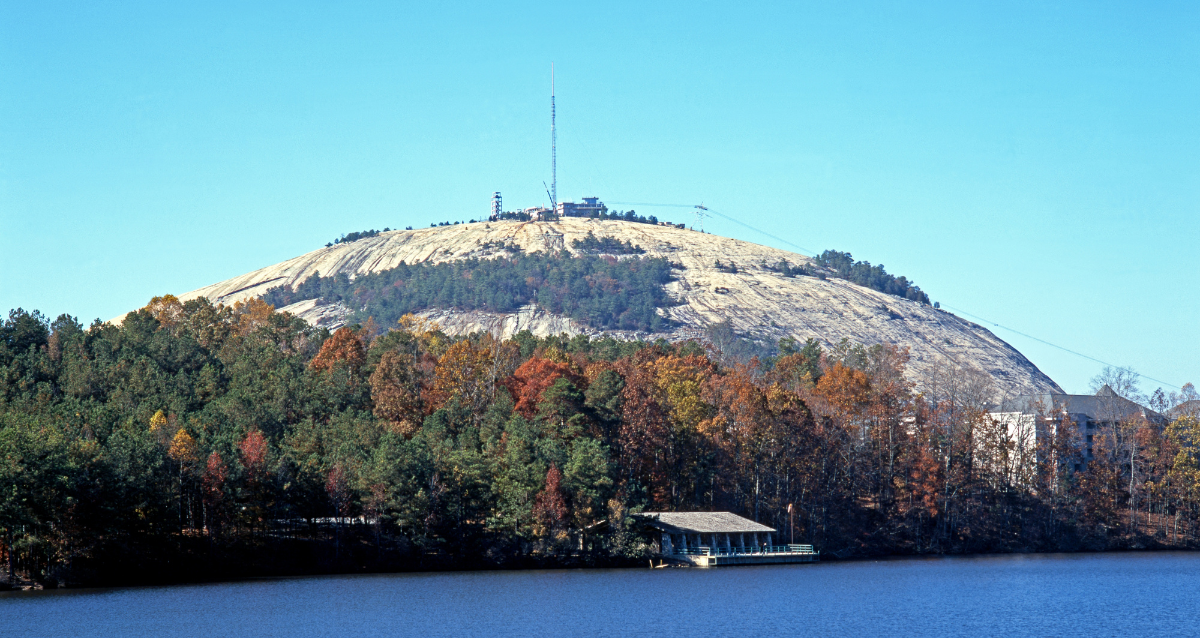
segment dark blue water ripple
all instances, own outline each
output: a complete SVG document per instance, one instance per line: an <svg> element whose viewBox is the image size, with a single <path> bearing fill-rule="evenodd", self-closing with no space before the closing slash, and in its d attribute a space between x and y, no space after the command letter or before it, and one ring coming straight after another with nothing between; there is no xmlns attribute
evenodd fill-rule
<svg viewBox="0 0 1200 638"><path fill-rule="evenodd" d="M1128 554L967 557L711 569L488 572L328 577L153 588L0 593L0 630L11 636L227 637L410 636L856 636L924 635L937 636L1200 636L1200 553L1134 553Z"/></svg>

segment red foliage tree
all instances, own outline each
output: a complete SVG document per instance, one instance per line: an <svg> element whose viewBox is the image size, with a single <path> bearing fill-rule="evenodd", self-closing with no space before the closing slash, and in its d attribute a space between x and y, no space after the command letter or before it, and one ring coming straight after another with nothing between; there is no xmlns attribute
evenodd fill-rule
<svg viewBox="0 0 1200 638"><path fill-rule="evenodd" d="M534 514L540 524L544 526L551 535L562 530L568 515L568 510L561 486L562 475L556 464L552 464L546 474L545 488L535 497Z"/></svg>
<svg viewBox="0 0 1200 638"><path fill-rule="evenodd" d="M252 480L258 479L265 471L268 446L267 441L259 430L251 430L239 445L243 460L243 464Z"/></svg>
<svg viewBox="0 0 1200 638"><path fill-rule="evenodd" d="M205 470L202 476L202 486L205 509L205 523L211 533L217 533L224 520L222 513L222 505L224 498L224 484L228 476L228 467L218 452L214 451L208 457Z"/></svg>
<svg viewBox="0 0 1200 638"><path fill-rule="evenodd" d="M202 479L203 487L206 499L212 502L219 502L223 495L223 487L228 475L228 469L219 453L215 451L209 455Z"/></svg>
<svg viewBox="0 0 1200 638"><path fill-rule="evenodd" d="M625 382L622 392L622 417L617 437L618 460L630 479L634 479L647 487L655 507L670 507L670 481L668 461L665 453L671 440L671 427L666 409L659 400L654 366L655 354L644 351L618 363L618 370Z"/></svg>
<svg viewBox="0 0 1200 638"><path fill-rule="evenodd" d="M340 463L335 465L328 473L325 486L326 492L330 499L338 516L345 516L349 513L350 497L350 492L346 470Z"/></svg>

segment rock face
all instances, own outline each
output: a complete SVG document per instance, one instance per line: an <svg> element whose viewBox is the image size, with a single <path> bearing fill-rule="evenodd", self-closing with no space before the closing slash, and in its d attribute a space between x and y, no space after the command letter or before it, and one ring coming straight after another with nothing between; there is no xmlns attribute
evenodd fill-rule
<svg viewBox="0 0 1200 638"><path fill-rule="evenodd" d="M782 337L815 338L828 347L845 338L863 344L889 343L910 348L910 373L918 383L936 367L947 363L987 373L1003 395L1062 392L1058 385L1010 345L982 327L947 312L839 280L804 276L786 277L766 267L785 260L796 266L812 262L802 255L741 241L674 227L624 222L568 218L554 222L483 222L388 233L326 248L182 295L183 300L204 296L214 303L230 304L260 296L276 285L294 285L316 273L326 276L342 272L352 276L394 268L401 263L440 262L508 255L516 245L527 252L565 249L575 252L570 243L592 231L597 237L613 237L643 248L646 256L663 257L682 267L666 289L680 304L661 311L680 327L669 333L654 335L607 332L621 338L663 337L674 340L698 336L707 325L728 320L737 333L773 342ZM526 328L539 335L570 333L601 334L566 317L549 314L534 306L509 314L431 310L422 314L440 323L447 332L462 334L482 330L498 331L507 336ZM349 309L305 300L282 309L321 326L338 327ZM716 262L735 265L737 272L717 269Z"/></svg>

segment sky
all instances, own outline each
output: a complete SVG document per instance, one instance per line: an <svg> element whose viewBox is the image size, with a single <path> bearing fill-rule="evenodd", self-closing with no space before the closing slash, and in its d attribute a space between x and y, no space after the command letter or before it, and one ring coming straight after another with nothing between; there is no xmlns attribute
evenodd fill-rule
<svg viewBox="0 0 1200 638"><path fill-rule="evenodd" d="M509 209L547 203L542 181L549 181L549 74L556 65L559 199L706 205L771 237L717 216L704 222L710 232L788 249L840 249L913 280L945 308L969 314L1021 351L1069 392L1084 392L1105 363L1137 369L1146 391L1200 380L1196 249L1200 224L1200 2L964 2L869 3L544 3L0 3L0 313L18 307L90 321L115 317L161 294L185 292L308 252L349 231L481 218L498 190ZM690 224L688 209L612 205Z"/></svg>

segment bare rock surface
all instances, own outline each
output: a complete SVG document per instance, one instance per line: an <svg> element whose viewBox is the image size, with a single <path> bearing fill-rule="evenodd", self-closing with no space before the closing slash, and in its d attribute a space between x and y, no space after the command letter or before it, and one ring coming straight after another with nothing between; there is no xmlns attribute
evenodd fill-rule
<svg viewBox="0 0 1200 638"><path fill-rule="evenodd" d="M529 252L564 248L574 253L571 242L592 232L598 237L613 237L643 248L646 256L663 257L680 266L667 290L680 304L663 312L680 327L662 335L607 332L619 338L666 338L674 340L696 337L706 326L728 319L737 333L772 342L783 337L814 338L828 346L845 339L862 344L890 343L910 349L910 373L918 383L936 367L947 363L987 373L1003 395L1062 390L1017 350L981 326L944 311L839 280L804 276L786 277L768 268L784 259L795 266L812 262L805 256L752 243L668 226L570 218L554 222L484 222L387 233L325 248L181 295L182 301L203 296L215 303L229 304L260 296L276 285L293 286L316 273L326 276L343 272L352 276L395 268L401 263L440 262L511 255L515 246ZM510 335L527 328L536 334L601 334L566 317L556 316L529 305L513 313L461 312L433 309L420 314L437 321L448 332L460 334L485 330ZM340 305L305 301L282 308L315 324L333 328L342 325L350 310ZM737 266L737 273L717 269L716 261Z"/></svg>

